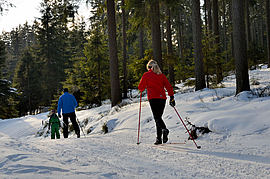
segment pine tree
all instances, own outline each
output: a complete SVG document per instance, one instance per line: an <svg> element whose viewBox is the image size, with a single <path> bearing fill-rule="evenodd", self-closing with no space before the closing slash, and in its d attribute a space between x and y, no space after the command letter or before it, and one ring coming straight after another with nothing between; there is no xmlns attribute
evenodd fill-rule
<svg viewBox="0 0 270 179"><path fill-rule="evenodd" d="M266 25L267 41L267 55L268 61L267 59L268 67L269 69L270 67L270 11L269 0L265 0L265 4L266 18Z"/></svg>
<svg viewBox="0 0 270 179"><path fill-rule="evenodd" d="M193 0L192 3L192 17L193 21L192 23L193 35L194 49L195 67L195 75L196 81L195 86L195 90L200 90L206 87L205 82L204 70L203 65L202 47L201 36L202 32L201 29L201 25L200 6L200 1L196 0Z"/></svg>
<svg viewBox="0 0 270 179"><path fill-rule="evenodd" d="M236 78L236 94L237 94L243 91L250 91L249 78L248 72L247 51L246 40L245 31L244 10L244 4L243 0L232 0L233 16L233 30L234 50L235 58Z"/></svg>
<svg viewBox="0 0 270 179"><path fill-rule="evenodd" d="M69 67L70 63L69 62L71 55L68 51L68 42L67 38L69 37L67 25L68 22L67 17L68 19L67 9L68 5L67 1L48 1L44 0L41 4L41 9L42 17L40 18L41 22L40 26L37 30L37 34L38 48L35 48L38 50L37 55L40 56L40 62L42 65L41 69L42 83L41 87L44 91L42 98L44 105L50 105L51 101L54 97L54 95L61 91L62 86L61 82L63 82L66 78L65 73L65 69Z"/></svg>
<svg viewBox="0 0 270 179"><path fill-rule="evenodd" d="M151 27L152 45L154 61L155 59L158 63L162 71L163 67L162 56L161 37L160 20L160 15L159 0L150 0L149 4L150 6L150 19Z"/></svg>
<svg viewBox="0 0 270 179"><path fill-rule="evenodd" d="M111 97L112 107L117 105L117 104L121 102L121 98L120 83L119 78L118 59L117 50L116 35L116 31L115 12L115 5L114 0L107 0L107 15L108 35L109 50L110 66L110 72L111 92Z"/></svg>
<svg viewBox="0 0 270 179"><path fill-rule="evenodd" d="M0 41L0 102L1 100L0 107L0 119L4 119L13 117L17 116L18 113L15 107L16 106L16 102L15 100L16 96L16 92L11 88L11 82L5 79L4 80L3 70L6 58L6 51L5 44L1 39Z"/></svg>
<svg viewBox="0 0 270 179"><path fill-rule="evenodd" d="M16 88L20 95L19 94L19 99L20 103L18 104L21 115L25 115L28 111L30 114L34 114L35 110L39 107L40 103L40 99L42 95L40 80L40 67L30 49L26 49L28 50L25 50L16 68L13 85Z"/></svg>
<svg viewBox="0 0 270 179"><path fill-rule="evenodd" d="M126 32L127 22L126 18L127 20L126 13L125 0L123 0L121 1L122 11L122 30L123 46L123 64L122 62L123 66L123 98L127 98L127 34Z"/></svg>

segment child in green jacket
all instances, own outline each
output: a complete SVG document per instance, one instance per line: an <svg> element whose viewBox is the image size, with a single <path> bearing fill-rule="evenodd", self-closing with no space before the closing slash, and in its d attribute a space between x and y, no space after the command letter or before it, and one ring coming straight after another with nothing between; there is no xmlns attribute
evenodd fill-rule
<svg viewBox="0 0 270 179"><path fill-rule="evenodd" d="M51 139L55 139L55 135L56 135L56 138L59 139L60 139L60 137L59 128L61 127L59 118L58 117L56 114L56 110L54 110L50 111L53 113L50 115L49 124L49 131L51 127Z"/></svg>

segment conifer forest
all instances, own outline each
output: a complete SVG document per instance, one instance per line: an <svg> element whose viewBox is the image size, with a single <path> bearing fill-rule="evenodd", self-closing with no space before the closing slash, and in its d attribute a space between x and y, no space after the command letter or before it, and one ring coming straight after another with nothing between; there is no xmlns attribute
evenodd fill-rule
<svg viewBox="0 0 270 179"><path fill-rule="evenodd" d="M182 82L190 86L194 86L194 90L201 90L205 88L223 88L223 78L234 73L236 77L236 89L235 94L250 90L249 69L259 68L261 64L267 64L270 68L270 9L269 0L42 0L40 6L40 16L31 24L26 22L15 27L9 32L3 31L0 36L0 119L4 119L22 116L39 112L46 108L55 108L64 88L68 88L78 101L80 109L86 109L96 106L100 106L104 100L110 99L112 106L118 105L122 100L131 96L131 90L136 89L144 72L146 72L146 65L150 59L156 60L164 73L175 88L175 84ZM0 16L11 8L14 8L11 0L0 0ZM86 5L91 12L91 16L83 18L77 15L80 5Z"/></svg>

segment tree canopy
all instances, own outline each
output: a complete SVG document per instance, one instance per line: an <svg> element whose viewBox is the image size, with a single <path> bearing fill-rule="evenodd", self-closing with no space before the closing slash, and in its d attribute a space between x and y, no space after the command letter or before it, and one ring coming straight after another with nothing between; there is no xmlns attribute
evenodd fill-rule
<svg viewBox="0 0 270 179"><path fill-rule="evenodd" d="M84 1L76 0L43 0L40 5L41 16L32 24L27 23L19 25L9 32L3 32L0 36L0 63L1 67L0 76L1 87L0 95L2 103L0 107L2 111L14 110L13 115L22 115L35 113L45 106L55 107L63 88L68 87L78 101L81 108L87 108L101 105L103 100L111 99L112 106L119 104L123 98L131 97L129 91L136 89L141 77L146 70L146 64L150 59L154 59L160 64L162 71L169 79L172 85L183 82L187 85L194 86L194 90L200 90L206 87L211 88L222 87L223 77L230 73L236 73L237 79L237 87L236 94L244 90L249 90L248 69L255 68L262 63L269 63L269 33L269 0L231 0L206 0L202 1L192 0L145 0L88 0ZM87 3L91 12L90 17L81 17L77 14L79 6ZM0 12L13 6L8 0L0 1ZM0 118L6 118L10 116L3 114Z"/></svg>

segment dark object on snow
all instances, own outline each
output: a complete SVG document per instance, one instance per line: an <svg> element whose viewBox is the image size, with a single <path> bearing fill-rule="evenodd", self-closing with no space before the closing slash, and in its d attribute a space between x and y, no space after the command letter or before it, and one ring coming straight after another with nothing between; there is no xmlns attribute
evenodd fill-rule
<svg viewBox="0 0 270 179"><path fill-rule="evenodd" d="M163 136L163 143L166 143L168 141L168 137L169 131L168 129L164 129L162 130Z"/></svg>
<svg viewBox="0 0 270 179"><path fill-rule="evenodd" d="M198 137L197 132L198 130L198 133L202 135L206 133L213 132L207 127L198 127L196 126L186 119L186 122L189 123L187 124L191 126L191 129L189 129L190 133L190 135L191 135L193 139L197 139ZM192 140L190 136L188 139L188 140Z"/></svg>
<svg viewBox="0 0 270 179"><path fill-rule="evenodd" d="M104 134L108 133L108 129L107 122L105 122L102 127L102 132L103 130Z"/></svg>
<svg viewBox="0 0 270 179"><path fill-rule="evenodd" d="M153 144L157 145L162 144L162 142L161 138L156 138L156 142Z"/></svg>

